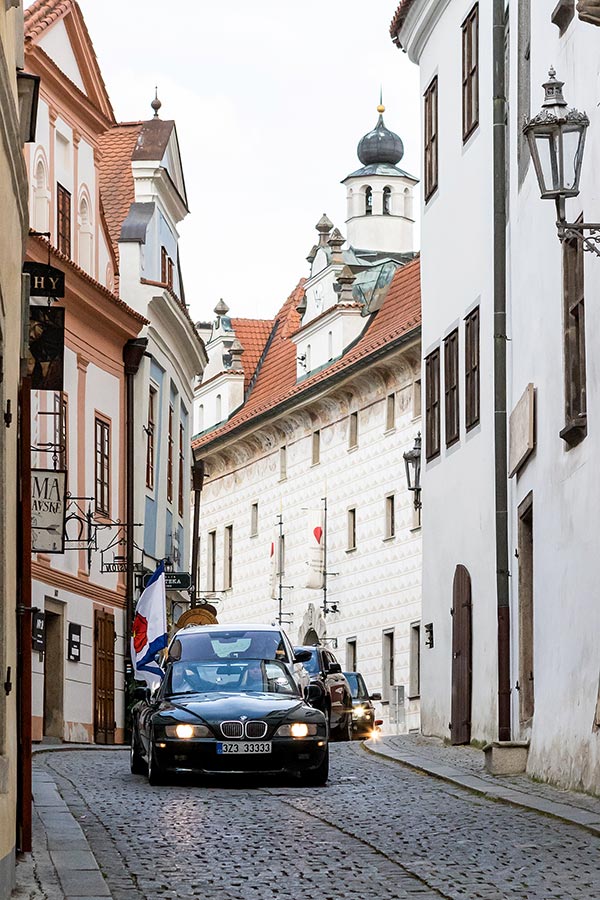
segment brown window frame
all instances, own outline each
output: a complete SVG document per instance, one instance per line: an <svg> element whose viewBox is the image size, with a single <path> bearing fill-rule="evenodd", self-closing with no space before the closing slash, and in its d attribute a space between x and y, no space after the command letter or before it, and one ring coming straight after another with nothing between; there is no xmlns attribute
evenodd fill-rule
<svg viewBox="0 0 600 900"><path fill-rule="evenodd" d="M72 201L71 193L64 186L57 182L57 249L67 257L71 259L72 219Z"/></svg>
<svg viewBox="0 0 600 900"><path fill-rule="evenodd" d="M97 515L110 517L111 472L110 459L111 423L103 418L95 415L95 511Z"/></svg>
<svg viewBox="0 0 600 900"><path fill-rule="evenodd" d="M227 590L231 589L233 585L233 524L225 525L224 532L224 589Z"/></svg>
<svg viewBox="0 0 600 900"><path fill-rule="evenodd" d="M467 141L474 131L479 123L479 67L478 63L479 49L479 34L478 3L476 3L463 22L462 27L462 115L463 143Z"/></svg>
<svg viewBox="0 0 600 900"><path fill-rule="evenodd" d="M445 438L447 448L459 441L460 435L459 373L459 335L457 327L444 339L444 380L445 402Z"/></svg>
<svg viewBox="0 0 600 900"><path fill-rule="evenodd" d="M178 460L178 513L181 518L184 514L184 472L185 454L184 449L185 433L184 424L180 420L179 427L179 437Z"/></svg>
<svg viewBox="0 0 600 900"><path fill-rule="evenodd" d="M168 429L167 446L167 502L172 502L173 498L173 461L174 437L173 433L174 417L174 409L171 404L169 407Z"/></svg>
<svg viewBox="0 0 600 900"><path fill-rule="evenodd" d="M160 280L162 284L167 284L168 264L168 255L165 247L161 245L161 273Z"/></svg>
<svg viewBox="0 0 600 900"><path fill-rule="evenodd" d="M465 327L465 427L468 432L480 422L480 309L478 305L464 319Z"/></svg>
<svg viewBox="0 0 600 900"><path fill-rule="evenodd" d="M586 363L585 318L584 250L581 240L563 241L563 307L564 384L565 400L565 425L559 434L570 448L578 444L587 436L587 386Z"/></svg>
<svg viewBox="0 0 600 900"><path fill-rule="evenodd" d="M434 76L424 94L424 184L425 202L427 202L438 188L438 77Z"/></svg>
<svg viewBox="0 0 600 900"><path fill-rule="evenodd" d="M425 374L426 378L425 397L425 453L427 461L432 460L441 453L441 425L440 402L440 348L438 347L425 358Z"/></svg>
<svg viewBox="0 0 600 900"><path fill-rule="evenodd" d="M155 402L157 395L156 388L150 387L148 397L148 408L146 432L146 487L151 490L154 490L155 461L155 434L154 434L156 422L155 417Z"/></svg>

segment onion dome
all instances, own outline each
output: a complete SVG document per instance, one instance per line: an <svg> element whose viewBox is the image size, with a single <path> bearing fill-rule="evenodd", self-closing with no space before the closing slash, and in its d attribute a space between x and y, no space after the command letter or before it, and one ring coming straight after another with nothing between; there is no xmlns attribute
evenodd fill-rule
<svg viewBox="0 0 600 900"><path fill-rule="evenodd" d="M386 128L383 119L384 106L380 104L377 109L380 114L376 127L361 139L357 148L357 154L361 162L365 166L388 163L395 166L402 159L404 152L403 142L398 135Z"/></svg>

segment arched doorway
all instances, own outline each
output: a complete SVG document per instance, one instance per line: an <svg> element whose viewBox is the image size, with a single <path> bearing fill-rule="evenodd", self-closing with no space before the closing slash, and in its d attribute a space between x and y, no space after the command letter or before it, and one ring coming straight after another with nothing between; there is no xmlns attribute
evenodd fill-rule
<svg viewBox="0 0 600 900"><path fill-rule="evenodd" d="M309 628L306 633L302 642L304 646L315 646L320 644L319 636L318 635L314 628Z"/></svg>
<svg viewBox="0 0 600 900"><path fill-rule="evenodd" d="M462 565L458 565L455 571L453 584L452 623L452 687L451 710L451 744L456 745L470 743L471 737L472 673L472 615L471 582L469 571Z"/></svg>

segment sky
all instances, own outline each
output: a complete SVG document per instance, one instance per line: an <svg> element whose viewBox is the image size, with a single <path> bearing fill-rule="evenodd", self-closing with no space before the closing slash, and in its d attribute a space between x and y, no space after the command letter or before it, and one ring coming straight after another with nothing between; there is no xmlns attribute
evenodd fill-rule
<svg viewBox="0 0 600 900"><path fill-rule="evenodd" d="M150 118L155 85L162 103L161 118L176 120L191 213L181 225L181 262L187 302L195 320L211 320L215 304L223 297L234 317L272 318L308 268L307 255L316 238L314 226L324 211L345 235L346 199L341 179L359 166L356 154L357 141L376 124L380 85L386 110L384 122L404 140L405 155L400 167L420 178L418 69L391 42L388 28L398 0L220 0L79 0L118 120L124 121Z"/></svg>

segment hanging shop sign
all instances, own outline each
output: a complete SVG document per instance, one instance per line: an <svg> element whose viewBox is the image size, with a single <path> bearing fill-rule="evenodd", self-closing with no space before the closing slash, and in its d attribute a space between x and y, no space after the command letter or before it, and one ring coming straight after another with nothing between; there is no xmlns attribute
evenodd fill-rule
<svg viewBox="0 0 600 900"><path fill-rule="evenodd" d="M38 390L63 391L64 361L64 337L65 309L60 307L30 306L28 375L32 378L32 388Z"/></svg>
<svg viewBox="0 0 600 900"><path fill-rule="evenodd" d="M165 591L189 590L191 586L191 574L186 572L165 572ZM153 574L152 572L148 572L144 577L143 582L144 587L146 587L149 580Z"/></svg>
<svg viewBox="0 0 600 900"><path fill-rule="evenodd" d="M60 554L64 552L65 525L66 513L66 484L67 472L63 470L32 469L31 475L32 552L55 553Z"/></svg>
<svg viewBox="0 0 600 900"><path fill-rule="evenodd" d="M34 262L25 262L23 268L23 272L30 275L30 296L35 297L47 297L55 299L64 298L65 294L65 273L62 271L52 266Z"/></svg>
<svg viewBox="0 0 600 900"><path fill-rule="evenodd" d="M32 649L39 653L43 653L45 649L45 614L43 610L35 609L32 616Z"/></svg>

